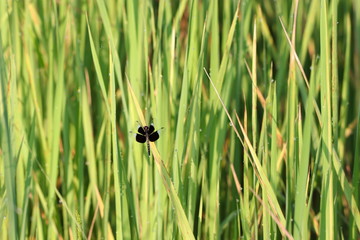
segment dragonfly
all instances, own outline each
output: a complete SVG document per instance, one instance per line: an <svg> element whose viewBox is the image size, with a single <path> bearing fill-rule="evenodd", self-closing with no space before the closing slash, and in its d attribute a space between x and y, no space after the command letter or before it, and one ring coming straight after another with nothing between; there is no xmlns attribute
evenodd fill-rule
<svg viewBox="0 0 360 240"><path fill-rule="evenodd" d="M159 139L160 136L158 131L160 130L155 131L155 128L153 124L149 125L151 126L139 126L138 131L136 134L136 141L140 143L147 143L148 156L150 157L150 146L149 141L152 142L154 142Z"/></svg>

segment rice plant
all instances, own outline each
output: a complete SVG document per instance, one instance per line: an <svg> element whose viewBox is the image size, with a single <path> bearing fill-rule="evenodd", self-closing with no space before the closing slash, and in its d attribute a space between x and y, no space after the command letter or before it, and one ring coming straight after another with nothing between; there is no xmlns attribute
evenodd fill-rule
<svg viewBox="0 0 360 240"><path fill-rule="evenodd" d="M252 0L205 1L185 0L130 0L62 1L28 0L22 1L2 0L0 6L0 239L297 239L347 239L356 240L360 238L360 126L360 2L355 0L256 1ZM153 123L160 137L151 137L146 127ZM149 142L149 156L147 146L142 142Z"/></svg>

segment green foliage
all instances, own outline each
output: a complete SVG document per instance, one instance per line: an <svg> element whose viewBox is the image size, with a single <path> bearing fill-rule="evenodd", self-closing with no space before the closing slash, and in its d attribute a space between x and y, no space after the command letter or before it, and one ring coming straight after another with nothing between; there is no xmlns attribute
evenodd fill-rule
<svg viewBox="0 0 360 240"><path fill-rule="evenodd" d="M360 3L349 0L259 1L243 0L221 1L167 0L149 1L129 0L63 1L27 0L23 1L0 1L0 239L299 239L359 239L360 223L360 174L360 83ZM157 129L164 127L159 140L150 145L152 155L148 158L146 146L135 141L134 134L138 127L137 121L144 126L153 123Z"/></svg>

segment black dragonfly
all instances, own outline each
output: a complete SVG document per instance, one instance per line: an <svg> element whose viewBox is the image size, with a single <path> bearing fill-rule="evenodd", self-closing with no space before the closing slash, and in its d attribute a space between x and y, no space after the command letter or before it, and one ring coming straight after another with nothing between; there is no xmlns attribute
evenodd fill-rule
<svg viewBox="0 0 360 240"><path fill-rule="evenodd" d="M152 124L149 126L139 126L138 131L138 133L136 133L136 141L140 143L147 143L148 156L150 157L150 146L149 141L152 142L154 142L159 139L159 130L155 131L154 125Z"/></svg>

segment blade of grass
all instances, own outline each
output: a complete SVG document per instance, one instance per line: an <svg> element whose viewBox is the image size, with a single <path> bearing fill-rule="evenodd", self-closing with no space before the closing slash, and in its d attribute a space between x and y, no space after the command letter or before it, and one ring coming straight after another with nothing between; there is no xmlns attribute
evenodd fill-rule
<svg viewBox="0 0 360 240"><path fill-rule="evenodd" d="M219 171L220 167L221 152L225 141L225 130L216 126L224 126L225 116L219 110L219 103L216 96L213 92L210 92L210 100L211 106L209 119L212 120L206 123L210 133L210 139L211 139L209 147L210 151L208 177L209 182L206 183L209 188L206 207L206 217L207 221L205 221L208 235L207 238L212 239L218 238L219 230L219 183L221 175ZM212 50L211 55L211 61L210 63L212 76L216 79L215 83L218 88L226 90L227 88L231 89L231 84L227 81L224 85L225 74L230 58L230 50L233 44L234 33L238 20L238 13L240 9L240 2L238 2L236 10L233 16L231 25L227 36L226 43L223 55L221 59L220 66L217 67L219 54L218 47L220 44L217 37L214 35L214 31L218 33L218 24L213 22L217 19L219 9L217 4L215 2L211 6L211 17L209 17L211 22L211 27L209 31L211 32L211 46Z"/></svg>
<svg viewBox="0 0 360 240"><path fill-rule="evenodd" d="M121 193L121 188L123 180L122 175L123 177L123 169L121 169L121 165L119 159L118 144L116 132L116 110L114 74L112 60L112 52L110 49L109 60L110 61L109 66L110 85L109 90L110 96L108 100L109 102L111 134L112 158L114 170L114 183L115 189L116 223L116 239L130 238L128 231L127 233L123 232L130 228L123 227L124 222L128 223L123 216L123 212L127 213L126 208L122 209L123 204L124 200ZM111 105L111 111L110 109Z"/></svg>
<svg viewBox="0 0 360 240"><path fill-rule="evenodd" d="M158 172L162 178L164 186L167 191L168 195L173 206L176 214L177 220L177 224L181 232L184 239L195 239L191 228L189 223L187 219L179 198L165 166L163 163L159 153L154 142L150 142L151 151L154 157L156 165ZM128 89L132 98L134 104L139 118L144 125L145 123L145 119L144 117L137 99L129 81L128 82Z"/></svg>
<svg viewBox="0 0 360 240"><path fill-rule="evenodd" d="M86 237L84 230L81 227L81 226L76 219L76 218L69 207L66 201L62 196L61 194L57 189L55 185L56 184L51 184L51 180L49 176L47 175L45 171L41 165L37 160L36 162L40 170L45 177L49 185L60 200L63 206L66 210L72 220L73 220L77 227L81 232L83 238L87 238Z"/></svg>
<svg viewBox="0 0 360 240"><path fill-rule="evenodd" d="M52 138L50 141L50 159L46 166L52 166L49 170L48 174L50 185L55 186L59 173L59 168L54 166L58 166L59 162L59 149L61 142L60 141L64 107L66 102L65 94L65 81L64 76L65 54L65 30L69 20L68 15L65 15L63 10L63 5L60 5L58 10L54 4L54 11L55 23L53 31L55 35L55 47L56 51L55 58L55 62L58 66L54 72L57 76L57 81L54 80L55 86L54 104L51 109L52 113ZM49 189L47 196L48 213L46 213L50 222L50 226L54 226L58 216L55 210L55 194L58 189L50 188ZM52 227L49 227L47 232L48 236L54 236L58 230ZM64 22L60 23L57 19L64 17Z"/></svg>
<svg viewBox="0 0 360 240"><path fill-rule="evenodd" d="M353 196L350 196L351 189L348 188L350 184L347 184L347 181L343 171L338 172L338 178L343 180L341 184L342 186L348 201L350 203L353 216L351 216L349 225L350 231L350 238L355 239L359 237L360 230L359 223L359 209L354 207L354 205L358 207L360 204L359 196L360 178L359 174L360 170L360 149L356 146L360 146L360 109L358 109L358 120L356 136L355 145L355 152L353 168L353 188L352 190ZM344 187L348 187L345 190ZM357 230L355 226L355 225L357 225Z"/></svg>
<svg viewBox="0 0 360 240"><path fill-rule="evenodd" d="M358 202L354 196L359 193L358 188L353 190L346 177L341 165L341 160L339 159L337 154L335 150L333 152L334 156L334 160L332 161L332 165L334 169L346 198L349 205L349 208L351 212L358 231L360 231L360 214L357 201ZM356 155L356 158L357 162L355 162L354 171L359 169L359 155ZM355 186L358 185L358 182L355 182ZM355 180L359 179L359 177L356 177ZM357 154L359 154L358 151Z"/></svg>
<svg viewBox="0 0 360 240"><path fill-rule="evenodd" d="M15 181L16 165L15 161L16 159L13 152L13 144L14 138L12 118L13 118L10 107L15 103L14 94L8 95L7 86L6 88L5 83L7 78L8 86L9 87L13 88L15 83L13 78L9 78L6 71L6 67L3 56L3 48L0 40L0 63L1 104L2 111L1 118L1 125L0 129L6 133L2 137L2 148L4 177L6 193L6 202L8 221L8 233L10 238L14 239L18 239L18 219L16 211L17 206L16 199L16 183ZM1 40L1 31L0 33L0 38Z"/></svg>
<svg viewBox="0 0 360 240"><path fill-rule="evenodd" d="M285 219L282 212L279 204L275 195L274 191L273 191L269 181L266 176L260 162L252 145L242 125L240 123L240 125L246 144L249 148L252 157L254 162L252 163L253 165L256 169L258 173L258 177L264 188L268 189L268 200L270 204L270 205L273 209L276 217L279 218L279 222L282 225L278 225L283 234L289 235L290 236L285 227ZM216 94L220 101L230 121L233 128L239 139L241 139L241 138L230 115L229 114L226 107L223 102L215 86L207 72L205 68L204 70L206 74L207 74L208 78L216 93Z"/></svg>
<svg viewBox="0 0 360 240"><path fill-rule="evenodd" d="M315 75L316 74L312 74L311 77L309 93L306 104L305 123L304 122L303 135L304 135L300 152L300 156L299 163L300 167L296 179L296 185L294 222L294 238L300 240L306 238L308 231L308 226L309 212L306 211L306 205L308 204L306 200L307 194L307 183L309 164L311 153L310 149L311 145L311 135L314 121L313 114L314 110L313 99L315 99L316 82ZM314 60L312 65L314 70Z"/></svg>
<svg viewBox="0 0 360 240"><path fill-rule="evenodd" d="M334 217L336 214L333 202L334 202L334 197L333 172L331 167L332 155L332 137L331 114L331 109L330 74L330 67L329 63L330 57L330 48L329 43L327 1L322 0L320 8L320 50L321 58L320 62L321 82L321 111L323 127L322 132L323 150L321 159L323 167L322 190L321 212L320 233L320 239L325 239L330 240L334 239L337 228L334 224Z"/></svg>
<svg viewBox="0 0 360 240"><path fill-rule="evenodd" d="M252 85L252 94L251 111L252 115L251 120L252 126L251 124L252 140L255 152L257 148L257 136L258 138L257 121L258 118L257 113L257 95L256 93L257 85L257 39L256 20L254 20L253 39L252 44L252 69L251 73Z"/></svg>
<svg viewBox="0 0 360 240"><path fill-rule="evenodd" d="M350 97L349 93L350 75L350 67L351 57L350 59L352 49L351 48L351 34L352 30L350 16L346 14L344 25L345 25L346 37L345 61L344 66L344 73L342 81L341 94L339 127L340 131L339 136L339 158L344 160L345 148L345 141L346 143L345 132L341 129L346 129L347 122L348 118L349 102Z"/></svg>
<svg viewBox="0 0 360 240"><path fill-rule="evenodd" d="M97 0L97 5L99 9L100 14L107 37L108 42L109 40L111 50L113 54L113 58L116 77L119 86L122 93L122 94L126 94L126 93L123 82L121 71L121 65L119 56L117 51L116 48L113 35L111 30L111 26L108 14L106 10L105 3L103 0ZM122 100L124 110L125 118L129 120L129 114L128 105L126 101L127 97L126 95L123 97L121 97L121 102Z"/></svg>

